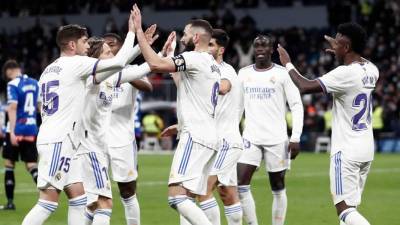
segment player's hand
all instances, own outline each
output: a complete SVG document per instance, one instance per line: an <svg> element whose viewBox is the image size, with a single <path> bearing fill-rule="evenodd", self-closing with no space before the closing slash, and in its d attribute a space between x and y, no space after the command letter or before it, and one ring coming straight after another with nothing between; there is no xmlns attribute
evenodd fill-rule
<svg viewBox="0 0 400 225"><path fill-rule="evenodd" d="M12 146L18 146L18 144L19 146L18 141L14 133L11 132L10 135L10 141Z"/></svg>
<svg viewBox="0 0 400 225"><path fill-rule="evenodd" d="M138 7L135 3L131 11L132 20L134 28L134 32L138 32L137 31L142 29L142 21L140 9Z"/></svg>
<svg viewBox="0 0 400 225"><path fill-rule="evenodd" d="M285 66L286 66L286 64L291 62L290 56L289 55L287 51L279 44L278 45L277 52L278 50L280 60L282 65Z"/></svg>
<svg viewBox="0 0 400 225"><path fill-rule="evenodd" d="M155 33L157 26L158 25L154 24L152 25L146 29L145 34L146 39L149 45L151 45L158 39L159 35Z"/></svg>
<svg viewBox="0 0 400 225"><path fill-rule="evenodd" d="M290 141L288 148L289 153L290 151L291 159L293 159L294 160L300 152L300 145L299 143L291 142Z"/></svg>
<svg viewBox="0 0 400 225"><path fill-rule="evenodd" d="M327 35L324 35L325 40L328 41L328 42L330 46L331 47L325 50L325 51L329 53L333 53L334 54L338 44L336 40L333 38Z"/></svg>
<svg viewBox="0 0 400 225"><path fill-rule="evenodd" d="M164 57L170 56L174 56L173 55L175 51L176 45L176 32L174 31L172 31L168 37L167 40L164 45L161 52Z"/></svg>
<svg viewBox="0 0 400 225"><path fill-rule="evenodd" d="M177 134L178 132L178 125L176 124L171 126L170 126L163 130L161 134L161 137L170 137Z"/></svg>

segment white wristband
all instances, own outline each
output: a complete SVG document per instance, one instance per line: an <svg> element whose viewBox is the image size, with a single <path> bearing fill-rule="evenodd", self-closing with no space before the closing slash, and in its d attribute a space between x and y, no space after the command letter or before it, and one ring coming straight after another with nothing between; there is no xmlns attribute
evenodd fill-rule
<svg viewBox="0 0 400 225"><path fill-rule="evenodd" d="M285 66L288 72L293 69L296 70L294 66L291 62L290 62L285 65Z"/></svg>

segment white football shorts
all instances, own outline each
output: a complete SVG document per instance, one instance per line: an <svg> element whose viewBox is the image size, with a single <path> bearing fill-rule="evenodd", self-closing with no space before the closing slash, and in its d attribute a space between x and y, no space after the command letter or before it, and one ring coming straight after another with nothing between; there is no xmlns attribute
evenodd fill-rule
<svg viewBox="0 0 400 225"><path fill-rule="evenodd" d="M242 148L233 147L225 140L223 140L223 144L216 156L209 176L217 175L220 185L225 186L237 186L237 164L240 157L243 151Z"/></svg>
<svg viewBox="0 0 400 225"><path fill-rule="evenodd" d="M137 145L135 141L133 143L125 146L119 147L109 147L108 152L109 155L112 178L114 181L124 183L130 182L136 180L138 176L137 163Z"/></svg>
<svg viewBox="0 0 400 225"><path fill-rule="evenodd" d="M208 177L210 172L217 152L214 150L198 143L194 142L192 138L189 133L186 132L181 134L178 145L173 158L168 184L179 184L194 194L201 195L205 195L207 190L207 183Z"/></svg>
<svg viewBox="0 0 400 225"><path fill-rule="evenodd" d="M371 165L371 161L367 162L358 162L349 160L345 158L341 151L331 156L330 165L330 188L333 199L334 205L335 205L343 201L349 206L356 206L360 205L361 201L361 197L366 181L369 170Z"/></svg>
<svg viewBox="0 0 400 225"><path fill-rule="evenodd" d="M55 188L59 190L63 190L66 187L71 184L82 182L81 172L82 166L81 162L79 158L76 154L77 151L72 143L69 139L66 139L62 142L51 143L45 144L38 144L37 148L39 156L38 169L38 174L37 185L38 189L51 189Z"/></svg>
<svg viewBox="0 0 400 225"><path fill-rule="evenodd" d="M238 162L239 163L247 164L256 166L260 167L263 157L265 161L266 172L277 172L285 170L290 169L290 154L288 151L288 140L278 144L274 145L256 145L252 143L245 139L244 140L244 149Z"/></svg>

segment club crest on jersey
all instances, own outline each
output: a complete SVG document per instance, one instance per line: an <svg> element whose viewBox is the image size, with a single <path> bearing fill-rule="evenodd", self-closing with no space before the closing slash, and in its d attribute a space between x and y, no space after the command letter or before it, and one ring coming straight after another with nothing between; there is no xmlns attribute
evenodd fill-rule
<svg viewBox="0 0 400 225"><path fill-rule="evenodd" d="M55 177L56 181L59 181L60 180L62 176L61 177L61 173L57 173Z"/></svg>
<svg viewBox="0 0 400 225"><path fill-rule="evenodd" d="M113 89L113 84L107 81L106 80L105 84L108 89Z"/></svg>
<svg viewBox="0 0 400 225"><path fill-rule="evenodd" d="M276 80L275 76L273 76L270 78L270 82L274 84L275 84Z"/></svg>

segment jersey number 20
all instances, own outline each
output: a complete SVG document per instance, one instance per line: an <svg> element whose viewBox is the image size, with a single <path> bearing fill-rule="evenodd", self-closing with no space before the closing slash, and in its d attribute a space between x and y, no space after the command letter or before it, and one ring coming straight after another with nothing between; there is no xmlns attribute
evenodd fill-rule
<svg viewBox="0 0 400 225"><path fill-rule="evenodd" d="M53 89L58 88L59 84L59 80L53 80L46 83L44 83L43 82L41 91L43 104L43 111L49 116L55 113L58 109L59 102L58 95Z"/></svg>
<svg viewBox="0 0 400 225"><path fill-rule="evenodd" d="M367 124L368 126L371 122L372 104L372 94L368 97L366 93L362 93L357 95L353 101L353 107L360 108L361 106L361 110L358 113L353 116L352 121L352 129L356 131L359 131L367 129ZM362 119L366 113L366 121Z"/></svg>

